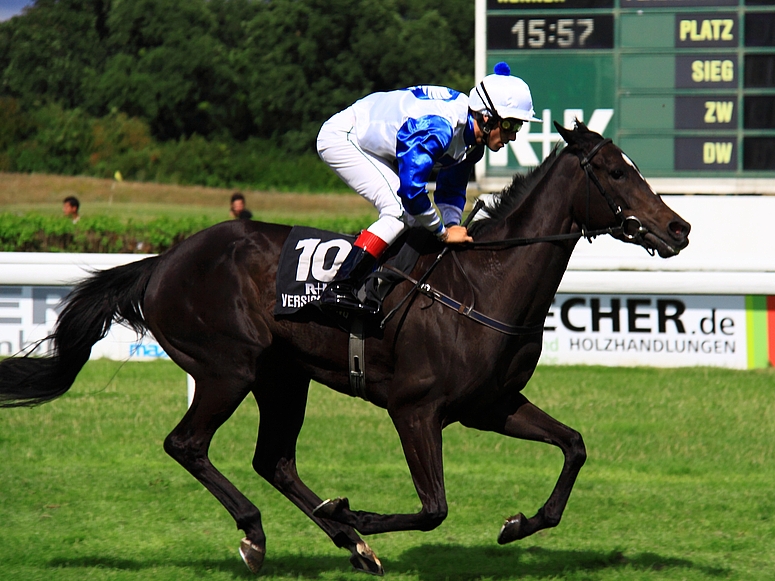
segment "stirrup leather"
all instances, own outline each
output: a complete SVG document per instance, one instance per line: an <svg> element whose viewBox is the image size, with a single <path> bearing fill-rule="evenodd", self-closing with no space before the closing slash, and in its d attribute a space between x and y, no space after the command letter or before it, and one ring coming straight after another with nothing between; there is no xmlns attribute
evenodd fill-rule
<svg viewBox="0 0 775 581"><path fill-rule="evenodd" d="M361 302L357 296L354 286L348 281L334 281L323 292L320 299L321 306L326 307L337 308L357 312L371 314L375 314L379 311L378 307L368 303Z"/></svg>

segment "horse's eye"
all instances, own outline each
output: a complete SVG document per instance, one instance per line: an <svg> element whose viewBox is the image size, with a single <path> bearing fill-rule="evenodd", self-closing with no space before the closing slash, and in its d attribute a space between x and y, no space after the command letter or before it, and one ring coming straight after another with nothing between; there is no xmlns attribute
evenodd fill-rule
<svg viewBox="0 0 775 581"><path fill-rule="evenodd" d="M622 169L611 170L610 174L612 178L618 180L623 178L625 174L625 173Z"/></svg>

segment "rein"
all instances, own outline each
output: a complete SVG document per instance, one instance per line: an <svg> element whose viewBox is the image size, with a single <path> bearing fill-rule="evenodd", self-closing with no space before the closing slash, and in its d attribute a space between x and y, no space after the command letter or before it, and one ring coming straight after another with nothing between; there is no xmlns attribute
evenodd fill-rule
<svg viewBox="0 0 775 581"><path fill-rule="evenodd" d="M631 240L639 241L641 236L648 231L643 228L639 219L634 216L623 217L623 210L610 196L592 170L591 161L604 146L612 142L611 138L606 138L595 145L580 161L581 168L585 171L587 191L586 218L585 224L590 223L590 206L591 192L590 181L594 184L599 192L604 198L615 217L621 222L618 226L589 231L586 225L582 225L581 232L529 238L514 238L499 240L466 243L465 247L494 247L503 249L518 246L523 246L536 243L561 241L585 238L591 243L593 238L604 234L615 235L620 234ZM635 227L635 234L628 234L626 226L629 222L633 222Z"/></svg>
<svg viewBox="0 0 775 581"><path fill-rule="evenodd" d="M613 142L608 137L595 145L580 161L581 167L586 174L587 194L586 223L589 224L590 202L591 194L590 181L594 184L620 222L618 226L589 231L584 224L580 232L528 238L514 238L499 240L466 243L462 245L466 248L479 248L488 247L498 249L504 249L538 243L578 239L584 237L591 243L593 238L606 234L615 235L620 234L630 240L641 241L644 234L648 232L636 216L623 217L623 210L606 191L592 170L591 162L595 155L606 145ZM414 286L385 317L380 324L382 330L408 299L418 292L476 322L507 335L528 335L542 332L544 324L533 326L515 326L495 320L477 311L472 306L466 306L435 289L425 282L451 247L446 245L429 268L417 281L399 270L387 265L382 267L402 276ZM484 206L484 202L479 198L463 224L468 226L478 211ZM634 233L629 235L626 226L630 222L634 227Z"/></svg>
<svg viewBox="0 0 775 581"><path fill-rule="evenodd" d="M504 249L519 246L524 246L536 243L561 241L565 240L578 239L582 237L586 238L590 241L597 236L608 234L613 235L623 233L623 225L611 227L591 231L584 229L580 232L529 238L512 238L501 240L470 242L463 244L467 248L495 247L497 249Z"/></svg>

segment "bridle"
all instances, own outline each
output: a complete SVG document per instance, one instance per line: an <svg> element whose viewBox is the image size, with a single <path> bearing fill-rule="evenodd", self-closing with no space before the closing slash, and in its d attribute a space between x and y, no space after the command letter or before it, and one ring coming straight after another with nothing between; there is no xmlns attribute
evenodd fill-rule
<svg viewBox="0 0 775 581"><path fill-rule="evenodd" d="M594 183L599 192L603 196L612 212L619 221L618 232L628 240L636 242L642 245L643 237L648 231L637 217L633 215L624 217L622 207L616 203L602 185L592 169L591 162L595 155L606 145L613 142L609 137L598 143L580 160L580 164L586 176L587 188L586 225L590 220L590 180ZM592 238L586 230L586 226L582 224L582 234L590 243ZM628 228L628 224L632 224L633 228ZM647 249L653 256L653 251Z"/></svg>
<svg viewBox="0 0 775 581"><path fill-rule="evenodd" d="M581 226L581 231L571 233L528 238L516 238L488 241L477 241L466 243L465 247L470 248L485 247L503 249L543 242L550 242L579 239L583 237L590 242L598 236L608 234L613 236L620 235L629 241L633 241L643 246L652 256L654 251L644 246L644 235L649 232L635 215L624 216L621 206L617 204L603 186L593 171L591 161L602 148L613 142L609 137L597 143L585 156L579 157L580 165L586 176L587 193L586 208L586 220ZM598 191L604 198L615 217L620 221L617 226L593 230L589 230L591 197L590 181L594 184ZM477 202L469 217L483 207Z"/></svg>
<svg viewBox="0 0 775 581"><path fill-rule="evenodd" d="M593 238L603 234L620 235L643 246L653 255L653 252L643 245L643 236L649 232L635 215L625 217L622 209L605 189L595 174L590 162L601 149L613 141L608 137L597 143L585 156L579 158L581 167L585 173L587 186L586 221L578 232L529 238L513 238L493 241L469 242L462 245L466 248L485 248L503 249L543 242L552 242L585 238L591 243ZM408 299L418 292L472 320L502 333L513 336L537 334L543 332L543 324L534 326L515 326L495 320L475 310L473 303L467 306L433 288L425 282L435 268L450 249L450 246L445 246L429 269L417 280L397 269L386 265L384 267L412 283L413 287L386 316L379 325L384 329L388 321L392 318ZM595 187L604 198L614 215L620 222L618 226L594 230L589 230L591 194L590 182L594 183ZM479 198L463 224L468 226L478 211L484 206L484 202ZM473 285L460 264L457 256L453 251L453 258L473 290ZM634 228L628 232L628 224Z"/></svg>

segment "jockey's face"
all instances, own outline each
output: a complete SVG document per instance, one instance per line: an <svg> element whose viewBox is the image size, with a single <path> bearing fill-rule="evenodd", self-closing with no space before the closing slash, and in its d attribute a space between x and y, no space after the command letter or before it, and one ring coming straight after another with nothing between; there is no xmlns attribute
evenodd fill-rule
<svg viewBox="0 0 775 581"><path fill-rule="evenodd" d="M498 124L490 133L487 145L492 151L497 151L510 142L516 139L517 131L506 131Z"/></svg>
<svg viewBox="0 0 775 581"><path fill-rule="evenodd" d="M477 139L477 143L484 144L493 151L497 151L499 150L508 143L516 139L517 131L505 131L499 123L492 129L488 135L484 133L477 123L475 127L475 134ZM488 117L484 116L484 121L486 124Z"/></svg>

